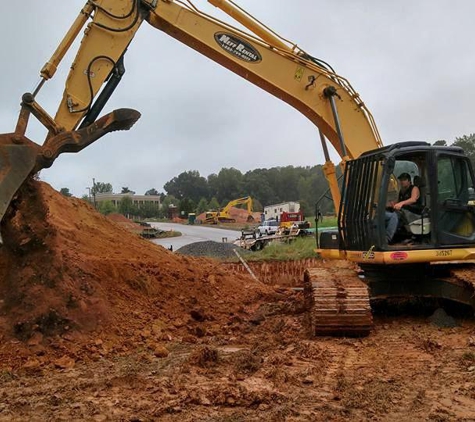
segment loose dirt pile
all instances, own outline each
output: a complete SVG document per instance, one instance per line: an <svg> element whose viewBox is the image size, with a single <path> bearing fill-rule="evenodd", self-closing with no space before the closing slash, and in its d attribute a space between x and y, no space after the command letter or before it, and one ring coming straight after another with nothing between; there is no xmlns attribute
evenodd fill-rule
<svg viewBox="0 0 475 422"><path fill-rule="evenodd" d="M175 255L133 234L95 212L89 205L80 200L64 198L47 185L35 182L25 186L4 223L3 232L6 245L0 253L0 420L175 421L370 421L475 421L475 321L457 318L457 327L438 328L424 316L375 317L375 329L368 338L356 339L309 338L303 324L305 312L303 297L290 280L277 287L272 265L255 269L270 285L263 285L215 261ZM336 265L314 261L313 265Z"/></svg>
<svg viewBox="0 0 475 422"><path fill-rule="evenodd" d="M231 217L232 218L236 220L235 222L240 224L244 224L249 223L248 218L249 214L248 214L247 210L236 207L231 207L228 212ZM260 213L255 211L252 215L254 219L253 223L258 223L260 220ZM195 218L200 221L204 221L206 218L206 213L202 213Z"/></svg>
<svg viewBox="0 0 475 422"><path fill-rule="evenodd" d="M143 227L141 225L130 220L121 214L113 213L108 215L107 214L107 218L122 227L128 230L133 233L138 234L139 234L143 231Z"/></svg>
<svg viewBox="0 0 475 422"><path fill-rule="evenodd" d="M10 350L7 343L0 344L0 366L20 367L27 361L32 350L21 346L29 342L42 346L49 345L52 338L71 341L75 350L82 339L87 343L92 338L111 338L108 349L121 349L141 338L144 329L149 333L153 328L160 332L159 338L168 336L168 329L187 325L194 320L192 314L217 321L228 316L233 309L238 312L239 308L265 293L266 287L257 285L247 277L230 275L209 260L197 262L190 258L173 254L161 247L142 239L97 213L85 201L64 198L46 184L32 181L24 187L5 220L3 229L5 245L0 251L0 280L1 305L0 334L3 339L17 338L25 342L20 345L20 353ZM68 354L75 359L81 358L78 351Z"/></svg>

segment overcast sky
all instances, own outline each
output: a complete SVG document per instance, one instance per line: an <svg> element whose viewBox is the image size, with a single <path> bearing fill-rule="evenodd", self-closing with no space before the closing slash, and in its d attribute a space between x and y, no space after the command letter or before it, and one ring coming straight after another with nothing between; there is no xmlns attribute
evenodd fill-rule
<svg viewBox="0 0 475 422"><path fill-rule="evenodd" d="M125 58L127 74L103 113L122 107L134 108L142 112L142 117L132 130L108 135L78 154L63 154L50 169L42 171L41 178L57 189L68 187L75 196L83 196L93 180L112 183L115 193L125 186L141 194L152 187L162 192L164 183L183 171L197 170L204 176L217 172L223 167L234 167L242 171L288 165L299 166L323 164L323 156L316 127L293 108L161 32L143 23ZM238 4L286 38L292 40L309 53L330 63L337 72L349 80L373 114L385 144L409 140L434 141L442 139L452 142L456 137L475 132L475 0L408 0L392 1L370 0L235 0ZM84 4L81 0L25 0L2 3L1 47L2 69L1 75L0 132L12 132L15 126L22 93L32 90L39 79L39 72ZM47 82L37 99L53 116L61 97L65 79L72 55L66 58L53 81ZM226 15L203 0L194 0L197 6L223 20L231 21ZM27 135L41 144L45 133L34 123Z"/></svg>

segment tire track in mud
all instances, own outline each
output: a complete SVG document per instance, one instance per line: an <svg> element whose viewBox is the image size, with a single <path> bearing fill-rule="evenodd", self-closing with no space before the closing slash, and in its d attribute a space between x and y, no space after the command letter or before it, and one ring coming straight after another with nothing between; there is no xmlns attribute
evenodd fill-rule
<svg viewBox="0 0 475 422"><path fill-rule="evenodd" d="M475 421L475 374L474 367L464 367L461 362L449 357L444 356L442 350L440 362L436 370L436 376L429 385L425 395L427 399L431 404L430 409L430 413L433 418L449 418L450 420L465 421ZM462 349L459 354L463 356Z"/></svg>
<svg viewBox="0 0 475 422"><path fill-rule="evenodd" d="M388 414L388 418L396 420L404 420L404 414L407 418L407 409L412 409L413 415L420 413L432 420L450 420L471 421L475 420L475 377L466 370L461 372L461 364L453 354L463 356L464 347L448 345L450 335L440 332L429 334L424 330L420 334L392 336L384 341L388 367L392 367L393 376L397 381L403 397L395 411ZM389 353L390 349L394 353Z"/></svg>
<svg viewBox="0 0 475 422"><path fill-rule="evenodd" d="M414 327L401 327L397 321L394 326L386 327L379 326L369 338L361 339L340 339L323 338L313 341L313 345L324 351L325 360L321 363L324 369L311 387L315 391L303 390L299 396L299 404L313 410L323 417L329 417L333 420L345 419L350 416L359 420L367 420L384 413L385 420L404 421L411 421L420 417L422 421L428 418L449 417L442 420L475 420L475 384L460 380L460 367L451 354L444 358L443 333L438 337L423 331L420 335ZM294 369L306 363L303 359L296 359Z"/></svg>
<svg viewBox="0 0 475 422"><path fill-rule="evenodd" d="M322 383L320 391L321 396L326 402L338 398L337 393L339 380L349 367L353 366L356 358L356 353L351 345L337 345L327 344L327 352L331 360L328 362L326 370Z"/></svg>

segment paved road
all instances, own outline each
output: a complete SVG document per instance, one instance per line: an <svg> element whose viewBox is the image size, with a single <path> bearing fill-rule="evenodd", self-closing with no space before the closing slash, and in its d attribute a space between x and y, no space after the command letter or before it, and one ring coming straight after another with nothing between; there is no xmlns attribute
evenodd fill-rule
<svg viewBox="0 0 475 422"><path fill-rule="evenodd" d="M172 230L181 232L182 236L172 238L158 239L153 239L152 242L163 246L169 249L172 245L174 251L185 245L196 242L212 240L213 241L222 242L225 237L228 242L232 242L242 234L239 231L215 228L210 228L209 226L193 225L185 225L173 223L156 223L152 222L151 225L156 228L168 231Z"/></svg>

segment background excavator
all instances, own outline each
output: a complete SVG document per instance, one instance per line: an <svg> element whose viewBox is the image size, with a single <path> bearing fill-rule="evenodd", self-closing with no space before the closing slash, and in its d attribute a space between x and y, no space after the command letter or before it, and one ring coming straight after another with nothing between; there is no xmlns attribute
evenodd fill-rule
<svg viewBox="0 0 475 422"><path fill-rule="evenodd" d="M314 123L318 130L325 158L324 170L338 215L338 230L321 233L318 252L324 258L353 260L365 274L351 270L308 270L305 277L305 296L309 309L309 323L313 334L364 335L370 332L372 324L370 299L393 296L433 296L451 299L474 306L474 281L469 261L475 258L474 175L470 163L460 148L430 146L425 143L403 143L384 147L371 114L358 94L346 79L340 76L325 62L312 56L278 35L229 0L208 0L248 29L250 33L235 28L199 11L190 0L92 0L87 2L51 58L41 70L41 81L34 91L23 95L20 114L14 132L0 135L0 218L4 216L12 199L25 180L43 168L49 167L61 153L79 151L109 132L129 129L141 115L135 110L121 109L97 118L124 74L123 58L142 22L146 22L291 105ZM397 177L402 171L409 172L418 182L424 206L417 219L405 227L399 238L408 237L414 242L389 244L386 237L386 205L397 190ZM50 116L35 99L47 80L53 77L60 62L86 24L83 38L65 85L64 93L55 116ZM35 116L48 130L48 136L42 146L30 140L25 135L30 115ZM327 140L342 158L343 179L339 181L328 151Z"/></svg>
<svg viewBox="0 0 475 422"><path fill-rule="evenodd" d="M253 210L253 203L251 197L247 196L230 201L227 205L218 211L211 211L206 213L204 223L209 224L227 223L231 223L236 221L230 214L231 208L237 205L246 205L248 214L247 221L250 222L254 221L254 218L252 214Z"/></svg>

